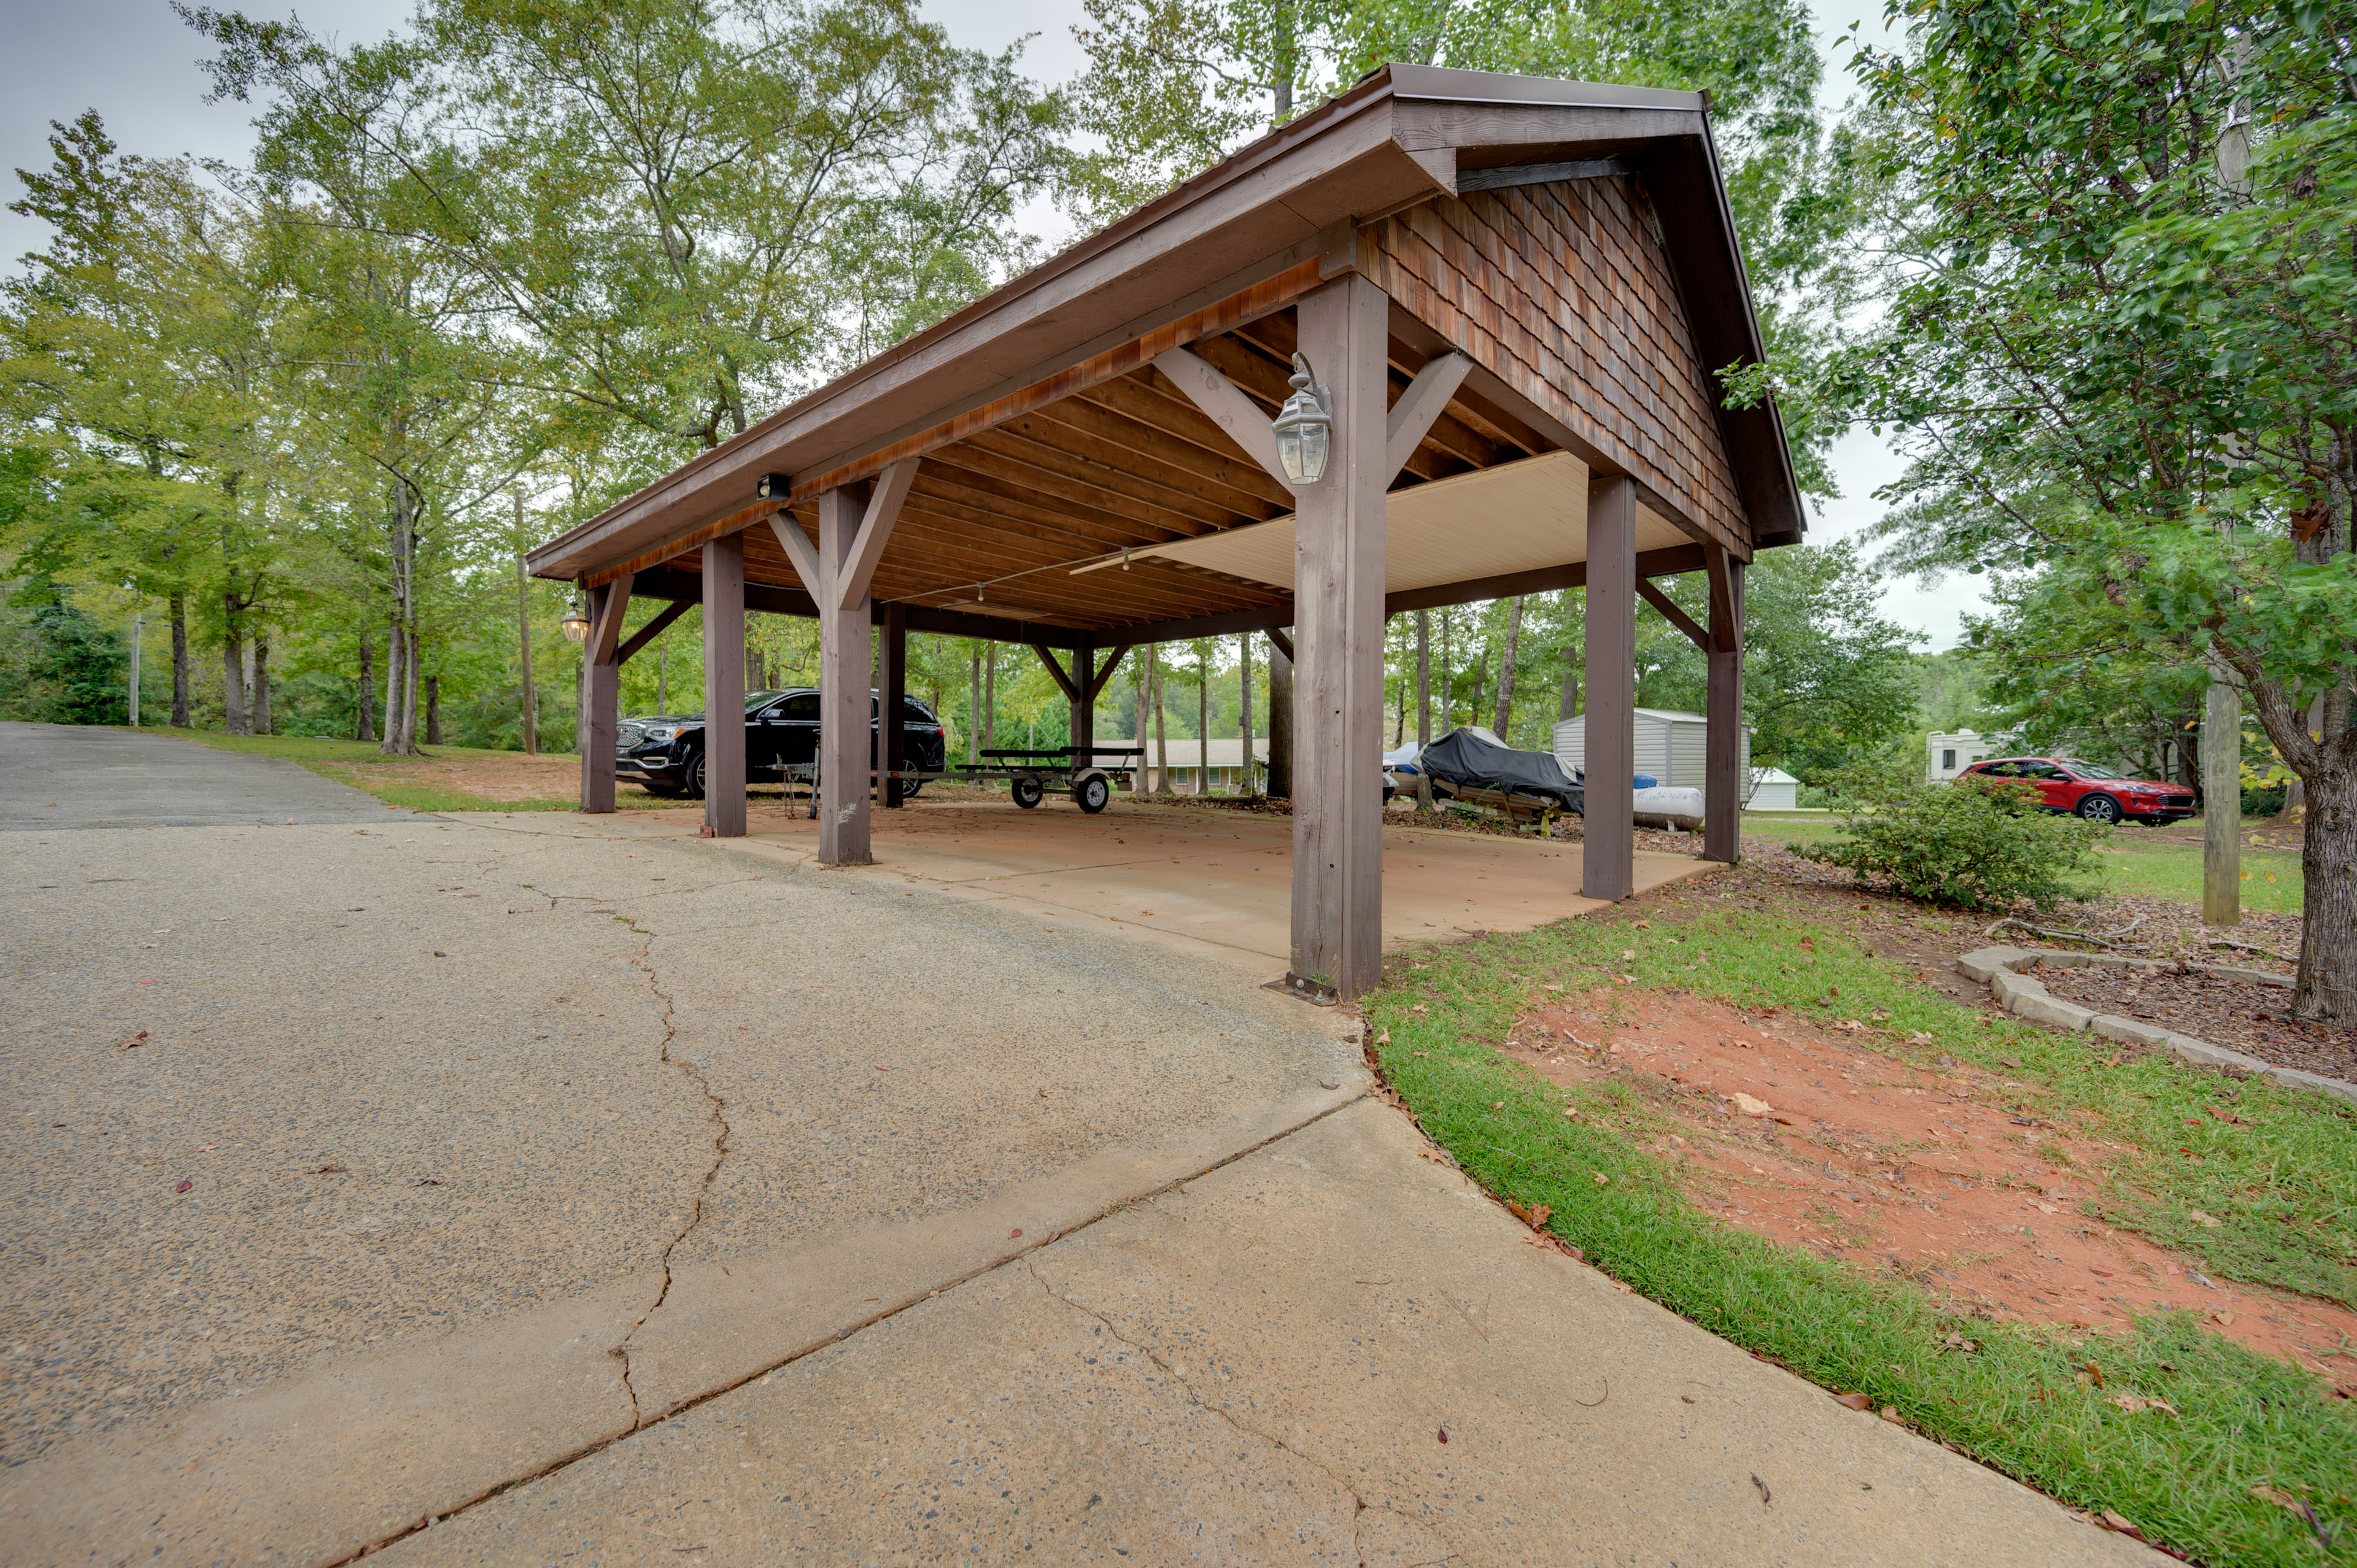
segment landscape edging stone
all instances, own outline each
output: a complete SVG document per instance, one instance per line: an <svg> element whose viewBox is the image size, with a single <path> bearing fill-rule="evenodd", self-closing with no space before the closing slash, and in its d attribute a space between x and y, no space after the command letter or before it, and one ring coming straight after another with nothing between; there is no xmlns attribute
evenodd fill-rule
<svg viewBox="0 0 2357 1568"><path fill-rule="evenodd" d="M2040 962L2057 968L2096 966L2147 969L2170 967L2166 961L1996 945L1960 955L1953 966L1968 978L1987 983L1993 997L2007 1011L2029 1021L2130 1043L2163 1046L2184 1060L2205 1066L2230 1066L2270 1078L2288 1087L2318 1090L2357 1103L2357 1083L2273 1065L2242 1052L2116 1015L2106 1015L2055 999L2041 983L2016 972L2019 967ZM2230 979L2290 988L2295 983L2287 977L2233 966L2198 965L2190 966Z"/></svg>

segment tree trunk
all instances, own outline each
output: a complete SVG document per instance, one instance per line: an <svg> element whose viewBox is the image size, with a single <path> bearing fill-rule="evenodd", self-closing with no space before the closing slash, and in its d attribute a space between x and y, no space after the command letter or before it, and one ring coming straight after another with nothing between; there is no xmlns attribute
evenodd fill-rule
<svg viewBox="0 0 2357 1568"><path fill-rule="evenodd" d="M1501 739L1509 738L1520 628L1524 601L1523 596L1517 596L1510 600L1501 651L1493 728Z"/></svg>
<svg viewBox="0 0 2357 1568"><path fill-rule="evenodd" d="M536 696L533 673L529 598L529 580L523 556L520 553L517 558L519 630L519 662L521 683L522 749L526 755L538 755ZM519 536L522 531L522 501L520 494L517 499Z"/></svg>
<svg viewBox="0 0 2357 1568"><path fill-rule="evenodd" d="M657 642L657 662L658 677L655 710L658 714L668 714L669 711L667 693L667 648L668 633L660 636Z"/></svg>
<svg viewBox="0 0 2357 1568"><path fill-rule="evenodd" d="M1158 660L1158 650L1149 650L1149 672L1152 682L1152 703L1157 748L1156 764L1157 793L1167 798L1173 794L1168 767L1166 703Z"/></svg>
<svg viewBox="0 0 2357 1568"><path fill-rule="evenodd" d="M426 745L440 745L442 738L438 708L438 676L426 676L424 682Z"/></svg>
<svg viewBox="0 0 2357 1568"><path fill-rule="evenodd" d="M970 767L978 765L981 726L982 701L981 685L981 654L979 642L971 642L970 647L970 686L966 739L967 759Z"/></svg>
<svg viewBox="0 0 2357 1568"><path fill-rule="evenodd" d="M2357 1021L2357 766L2346 743L2323 746L2330 762L2307 777L2308 815L2305 822L2303 934L2293 1013L2301 1020L2341 1026Z"/></svg>
<svg viewBox="0 0 2357 1568"><path fill-rule="evenodd" d="M985 749L996 748L996 645L989 643L985 662L983 714L979 722L984 739L983 743Z"/></svg>
<svg viewBox="0 0 2357 1568"><path fill-rule="evenodd" d="M1415 614L1416 668L1415 671L1416 730L1419 757L1415 792L1419 811L1430 811L1434 803L1429 774L1424 770L1420 752L1432 739L1431 671L1429 623L1429 611L1418 610Z"/></svg>
<svg viewBox="0 0 2357 1568"><path fill-rule="evenodd" d="M171 725L183 729L190 727L189 710L189 672L185 595L176 591L169 598L172 641L173 684Z"/></svg>
<svg viewBox="0 0 2357 1568"><path fill-rule="evenodd" d="M380 752L385 755L398 754L399 703L404 689L401 671L403 654L403 634L397 609L389 616L387 642L385 651L385 676L382 707L382 731Z"/></svg>
<svg viewBox="0 0 2357 1568"><path fill-rule="evenodd" d="M1290 800L1294 732L1294 669L1291 660L1272 645L1269 665L1270 706L1269 729L1269 751L1266 789L1270 798Z"/></svg>
<svg viewBox="0 0 2357 1568"><path fill-rule="evenodd" d="M2304 810L2307 804L2305 781L2297 771L2290 774L2287 786L2286 798L2281 816L2287 818L2297 818ZM2320 691L2312 701L2308 713L2306 726L2309 734L2318 739L2321 739L2325 720L2326 698Z"/></svg>
<svg viewBox="0 0 2357 1568"><path fill-rule="evenodd" d="M373 650L371 631L364 627L360 637L360 671L358 685L355 740L371 743L376 739L373 711Z"/></svg>
<svg viewBox="0 0 2357 1568"><path fill-rule="evenodd" d="M1132 681L1135 712L1133 736L1139 753L1133 776L1133 795L1150 793L1150 773L1146 750L1149 729L1148 714L1151 683L1150 671L1151 650L1149 647L1144 659L1133 665L1134 673Z"/></svg>
<svg viewBox="0 0 2357 1568"><path fill-rule="evenodd" d="M1444 609L1441 615L1440 657L1437 670L1440 705L1437 733L1445 735L1451 727L1453 704L1451 700L1450 677L1452 648L1453 610Z"/></svg>
<svg viewBox="0 0 2357 1568"><path fill-rule="evenodd" d="M1199 750L1198 793L1200 797L1209 797L1211 774L1209 759L1208 695L1209 692L1208 643L1200 642L1195 646L1198 656L1199 717L1198 731Z"/></svg>
<svg viewBox="0 0 2357 1568"><path fill-rule="evenodd" d="M1565 657L1565 667L1562 678L1559 705L1559 720L1566 720L1576 716L1579 710L1580 682L1580 670L1576 650L1567 649Z"/></svg>
<svg viewBox="0 0 2357 1568"><path fill-rule="evenodd" d="M266 627L257 630L252 643L252 661L253 672L250 722L253 735L266 736L274 734L270 685L268 633Z"/></svg>
<svg viewBox="0 0 2357 1568"><path fill-rule="evenodd" d="M250 734L245 695L244 649L234 594L224 594L225 626L222 656L224 683L224 732L231 736Z"/></svg>
<svg viewBox="0 0 2357 1568"><path fill-rule="evenodd" d="M404 640L404 690L400 736L402 756L415 755L417 751L418 682L420 660L416 636L413 623Z"/></svg>
<svg viewBox="0 0 2357 1568"><path fill-rule="evenodd" d="M1257 764L1254 722L1251 648L1252 636L1248 633L1240 638L1240 696L1241 793L1247 798L1256 798L1258 793L1256 775Z"/></svg>

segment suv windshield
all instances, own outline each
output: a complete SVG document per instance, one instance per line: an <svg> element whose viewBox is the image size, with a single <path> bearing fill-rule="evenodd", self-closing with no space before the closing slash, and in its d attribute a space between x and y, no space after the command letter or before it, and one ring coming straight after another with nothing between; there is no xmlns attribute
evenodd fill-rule
<svg viewBox="0 0 2357 1568"><path fill-rule="evenodd" d="M2083 762L2076 759L2062 758L2062 765L2082 778L2093 779L2122 779L2127 776L2110 768Z"/></svg>
<svg viewBox="0 0 2357 1568"><path fill-rule="evenodd" d="M745 711L749 714L783 694L782 690L768 690L749 693L745 696Z"/></svg>

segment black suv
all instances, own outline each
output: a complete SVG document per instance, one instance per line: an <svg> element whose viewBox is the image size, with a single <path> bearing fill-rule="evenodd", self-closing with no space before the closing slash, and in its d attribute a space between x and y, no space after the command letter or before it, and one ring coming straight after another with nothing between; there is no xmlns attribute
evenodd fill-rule
<svg viewBox="0 0 2357 1568"><path fill-rule="evenodd" d="M702 714L685 715L637 717L621 721L617 729L617 779L639 784L653 795L702 797L705 788L705 731ZM746 698L746 742L748 781L779 777L788 766L806 767L815 760L818 749L820 693L814 687L749 693ZM902 699L905 767L931 773L944 769L946 736L939 720L921 701L910 695ZM877 766L875 726L877 701L872 691L870 768ZM902 785L903 799L916 795L921 785L910 780Z"/></svg>

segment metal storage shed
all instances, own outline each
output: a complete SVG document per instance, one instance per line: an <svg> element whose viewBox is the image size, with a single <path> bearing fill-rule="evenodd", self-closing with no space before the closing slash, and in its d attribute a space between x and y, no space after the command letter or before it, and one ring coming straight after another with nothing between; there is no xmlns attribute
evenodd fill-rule
<svg viewBox="0 0 2357 1568"><path fill-rule="evenodd" d="M1703 715L1688 712L1634 707L1633 773L1652 775L1662 787L1705 789L1707 768L1707 719ZM1553 728L1553 752L1567 768L1585 768L1587 714L1559 721ZM1749 729L1742 734L1740 755L1742 765L1749 766Z"/></svg>

